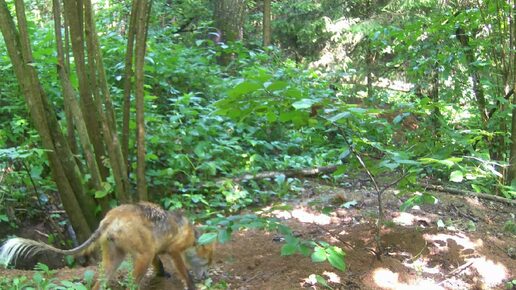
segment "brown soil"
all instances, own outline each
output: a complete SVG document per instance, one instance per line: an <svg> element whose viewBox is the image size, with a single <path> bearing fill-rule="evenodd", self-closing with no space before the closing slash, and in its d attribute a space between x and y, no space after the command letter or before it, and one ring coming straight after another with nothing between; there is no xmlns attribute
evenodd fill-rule
<svg viewBox="0 0 516 290"><path fill-rule="evenodd" d="M230 242L218 246L210 280L199 287L221 289L325 289L322 285L316 283L315 274L323 276L333 289L505 289L506 282L516 278L516 236L503 230L504 223L514 218L514 207L494 202L438 193L434 193L440 203L433 205L425 205L406 212L399 212L400 201L391 193L385 194L385 218L389 221L382 231L381 242L384 252L379 261L375 255L374 225L376 208L375 197L370 189L350 190L311 183L307 183L303 193L287 203L294 207L292 211L273 211L271 215L281 218L303 239L328 242L340 247L346 252L346 271L342 272L334 268L328 263L312 263L310 258L298 254L282 257L279 252L283 244L280 233L249 230L236 233ZM147 289L182 289L181 283L175 278L154 278L150 272L145 281ZM95 270L95 267L73 269L58 269L55 274L57 280L81 280L86 270ZM0 277L32 276L34 271L9 270L0 269ZM357 200L357 206L350 209L339 207L343 202ZM322 214L323 209L333 207L329 214ZM440 219L446 226L438 228L437 223ZM118 279L123 281L125 273L121 271ZM165 268L172 269L166 262Z"/></svg>

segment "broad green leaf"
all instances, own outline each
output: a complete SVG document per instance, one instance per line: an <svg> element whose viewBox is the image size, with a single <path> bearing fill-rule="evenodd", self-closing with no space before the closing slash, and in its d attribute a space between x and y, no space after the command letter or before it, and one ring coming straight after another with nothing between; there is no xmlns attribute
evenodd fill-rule
<svg viewBox="0 0 516 290"><path fill-rule="evenodd" d="M230 240L230 235L231 237L230 230L228 229L220 229L218 233L218 242L222 244Z"/></svg>
<svg viewBox="0 0 516 290"><path fill-rule="evenodd" d="M299 251L302 255L307 257L308 256L309 256L312 250L309 246L302 244L300 245L299 246Z"/></svg>
<svg viewBox="0 0 516 290"><path fill-rule="evenodd" d="M281 256L288 256L293 254L297 252L297 244L286 243L288 244L284 244L281 249Z"/></svg>
<svg viewBox="0 0 516 290"><path fill-rule="evenodd" d="M347 112L342 112L332 117L328 118L329 121L334 123L335 122L343 118L347 118L352 115L351 114L351 113L346 111Z"/></svg>
<svg viewBox="0 0 516 290"><path fill-rule="evenodd" d="M274 81L276 82L268 83L267 81L266 85L264 85L267 90L272 92L273 91L281 90L287 87L288 85L288 83L283 81Z"/></svg>
<svg viewBox="0 0 516 290"><path fill-rule="evenodd" d="M248 93L256 91L262 88L262 85L258 83L249 81L244 81L236 86L228 92L228 96L232 97L236 97L244 95Z"/></svg>
<svg viewBox="0 0 516 290"><path fill-rule="evenodd" d="M344 261L344 257L342 253L340 253L337 251L332 249L328 249L328 260L331 265L336 268L342 271L345 271L346 267L346 265Z"/></svg>
<svg viewBox="0 0 516 290"><path fill-rule="evenodd" d="M326 260L327 259L327 255L326 251L322 248L320 247L316 247L314 250L314 251L311 256L311 260L314 262L322 262Z"/></svg>
<svg viewBox="0 0 516 290"><path fill-rule="evenodd" d="M312 99L303 99L293 103L292 106L297 110L311 108L311 107L316 101Z"/></svg>
<svg viewBox="0 0 516 290"><path fill-rule="evenodd" d="M462 182L464 177L462 171L458 170L454 170L456 171L451 172L450 177L450 181L459 183Z"/></svg>
<svg viewBox="0 0 516 290"><path fill-rule="evenodd" d="M217 239L218 235L218 233L214 232L210 232L208 233L204 233L199 237L198 242L201 245L203 245L211 243Z"/></svg>

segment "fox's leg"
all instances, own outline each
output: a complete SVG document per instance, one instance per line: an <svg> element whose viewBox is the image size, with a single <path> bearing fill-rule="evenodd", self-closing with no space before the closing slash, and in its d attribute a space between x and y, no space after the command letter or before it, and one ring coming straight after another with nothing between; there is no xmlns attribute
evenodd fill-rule
<svg viewBox="0 0 516 290"><path fill-rule="evenodd" d="M134 253L133 258L133 278L135 279L135 283L140 286L141 281L153 260L153 256L148 254L149 253Z"/></svg>
<svg viewBox="0 0 516 290"><path fill-rule="evenodd" d="M116 271L124 259L126 255L124 251L116 246L113 242L109 241L101 242L102 261L100 269L104 272L102 273L98 273L98 278L92 289L96 290L100 289L101 281L105 280L106 285L110 281Z"/></svg>
<svg viewBox="0 0 516 290"><path fill-rule="evenodd" d="M188 271L185 264L183 257L181 253L176 251L174 251L169 253L174 263L176 270L186 284L188 290L195 290L195 284L192 277Z"/></svg>

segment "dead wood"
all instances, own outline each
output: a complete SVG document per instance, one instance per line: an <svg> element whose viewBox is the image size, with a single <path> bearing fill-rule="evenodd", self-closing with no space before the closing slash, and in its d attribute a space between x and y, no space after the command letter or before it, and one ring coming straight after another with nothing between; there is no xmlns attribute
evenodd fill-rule
<svg viewBox="0 0 516 290"><path fill-rule="evenodd" d="M482 193L478 193L470 191L463 190L449 187L445 187L440 185L427 184L423 184L424 187L428 189L444 192L456 195L470 196L474 196L479 198L500 202L505 203L511 205L516 205L516 201L512 200L502 197L489 194Z"/></svg>

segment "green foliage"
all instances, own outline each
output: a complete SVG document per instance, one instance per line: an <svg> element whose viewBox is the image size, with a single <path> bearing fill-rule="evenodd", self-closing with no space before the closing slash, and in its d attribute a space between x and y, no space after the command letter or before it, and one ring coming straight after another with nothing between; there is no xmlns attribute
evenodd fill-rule
<svg viewBox="0 0 516 290"><path fill-rule="evenodd" d="M512 234L516 234L516 223L512 220L508 220L510 221L505 222L503 227L504 231Z"/></svg>
<svg viewBox="0 0 516 290"><path fill-rule="evenodd" d="M10 278L4 277L0 278L0 288L7 290L19 290L44 289L67 290L84 290L91 289L94 275L94 272L89 270L85 271L83 279L84 283L65 280L59 280L53 276L56 272L50 269L45 264L38 263L35 269L40 272L36 272L31 279L27 278L26 276L22 276L14 278Z"/></svg>

